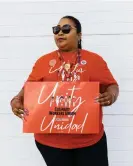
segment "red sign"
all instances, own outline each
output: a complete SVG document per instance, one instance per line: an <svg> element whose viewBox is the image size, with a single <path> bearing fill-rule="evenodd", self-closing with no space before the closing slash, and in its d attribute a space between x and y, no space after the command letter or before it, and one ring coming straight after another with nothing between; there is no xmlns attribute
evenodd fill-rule
<svg viewBox="0 0 133 166"><path fill-rule="evenodd" d="M26 82L24 89L24 108L29 111L29 115L25 117L26 121L23 122L23 132L28 133L65 133L84 134L99 133L99 104L95 103L95 99L99 94L99 83L95 82Z"/></svg>

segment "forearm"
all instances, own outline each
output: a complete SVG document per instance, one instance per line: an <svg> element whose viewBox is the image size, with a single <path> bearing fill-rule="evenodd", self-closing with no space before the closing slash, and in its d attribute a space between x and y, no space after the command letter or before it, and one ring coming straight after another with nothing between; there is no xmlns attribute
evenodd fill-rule
<svg viewBox="0 0 133 166"><path fill-rule="evenodd" d="M24 88L21 89L21 90L17 95L23 103L24 99Z"/></svg>
<svg viewBox="0 0 133 166"><path fill-rule="evenodd" d="M12 104L12 103L15 99L18 100L20 100L23 104L24 98L24 88L22 88L20 92L15 96L14 96L10 102L11 106Z"/></svg>
<svg viewBox="0 0 133 166"><path fill-rule="evenodd" d="M119 94L119 86L115 84L111 84L113 85L109 85L106 90L106 92L109 92L112 96L113 100L113 104L117 99Z"/></svg>

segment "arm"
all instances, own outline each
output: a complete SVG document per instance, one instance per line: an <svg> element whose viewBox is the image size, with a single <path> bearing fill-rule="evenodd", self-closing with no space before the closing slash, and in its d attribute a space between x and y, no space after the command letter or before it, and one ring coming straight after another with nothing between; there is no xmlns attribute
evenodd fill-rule
<svg viewBox="0 0 133 166"><path fill-rule="evenodd" d="M23 104L24 98L24 88L22 88L20 92L15 96L13 97L10 103L11 103L11 105L14 100L18 100L19 101Z"/></svg>
<svg viewBox="0 0 133 166"><path fill-rule="evenodd" d="M92 80L93 81L98 81L100 84L100 94L96 99L96 101L100 103L101 106L108 106L112 104L116 101L119 94L119 88L118 84L114 78L111 72L108 67L106 62L99 56L96 56L94 63L95 69L94 71L93 69Z"/></svg>
<svg viewBox="0 0 133 166"><path fill-rule="evenodd" d="M112 96L112 100L111 104L112 104L117 100L119 93L119 89L118 85L112 84L114 85L109 85L107 89L106 88L106 92L110 93Z"/></svg>
<svg viewBox="0 0 133 166"><path fill-rule="evenodd" d="M22 119L23 118L22 113L23 115L25 111L24 110L24 88L25 84L20 91L16 96L14 96L10 102L11 107L14 114ZM41 80L40 64L40 62L38 66L38 60L33 67L32 71L28 78L26 82L29 81L37 81Z"/></svg>
<svg viewBox="0 0 133 166"><path fill-rule="evenodd" d="M40 81L42 79L41 70L41 58L39 58L35 63L32 69L32 71L29 76L27 80L26 81L26 82L31 81ZM23 85L23 86L19 93L15 96L13 98L11 101L11 104L13 100L17 100L18 101L19 100L23 105L24 97L24 86L26 85Z"/></svg>

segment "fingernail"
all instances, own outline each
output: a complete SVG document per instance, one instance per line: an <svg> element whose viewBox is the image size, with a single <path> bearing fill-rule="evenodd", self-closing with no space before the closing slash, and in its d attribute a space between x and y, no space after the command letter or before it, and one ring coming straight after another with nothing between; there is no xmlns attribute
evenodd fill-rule
<svg viewBox="0 0 133 166"><path fill-rule="evenodd" d="M28 116L30 114L28 112L24 112L24 115Z"/></svg>
<svg viewBox="0 0 133 166"><path fill-rule="evenodd" d="M99 96L98 95L95 99L95 100L99 100Z"/></svg>
<svg viewBox="0 0 133 166"><path fill-rule="evenodd" d="M30 112L26 109L24 109L25 112Z"/></svg>
<svg viewBox="0 0 133 166"><path fill-rule="evenodd" d="M20 111L24 111L25 110L19 109Z"/></svg>

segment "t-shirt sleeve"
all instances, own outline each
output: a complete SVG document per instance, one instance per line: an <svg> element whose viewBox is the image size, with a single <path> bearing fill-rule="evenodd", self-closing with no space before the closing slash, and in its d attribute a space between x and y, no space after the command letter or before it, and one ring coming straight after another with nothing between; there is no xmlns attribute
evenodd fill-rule
<svg viewBox="0 0 133 166"><path fill-rule="evenodd" d="M118 85L118 84L112 74L108 67L108 66L104 59L98 55L94 62L93 66L92 81L96 81L100 82L101 85L107 85L114 84Z"/></svg>
<svg viewBox="0 0 133 166"><path fill-rule="evenodd" d="M39 68L37 64L38 63L35 63L30 74L29 75L27 79L27 81L35 81L39 80L40 76L39 75Z"/></svg>
<svg viewBox="0 0 133 166"><path fill-rule="evenodd" d="M35 63L30 74L29 75L25 83L31 81L41 81L43 76L42 77L41 68L41 62L39 58Z"/></svg>

